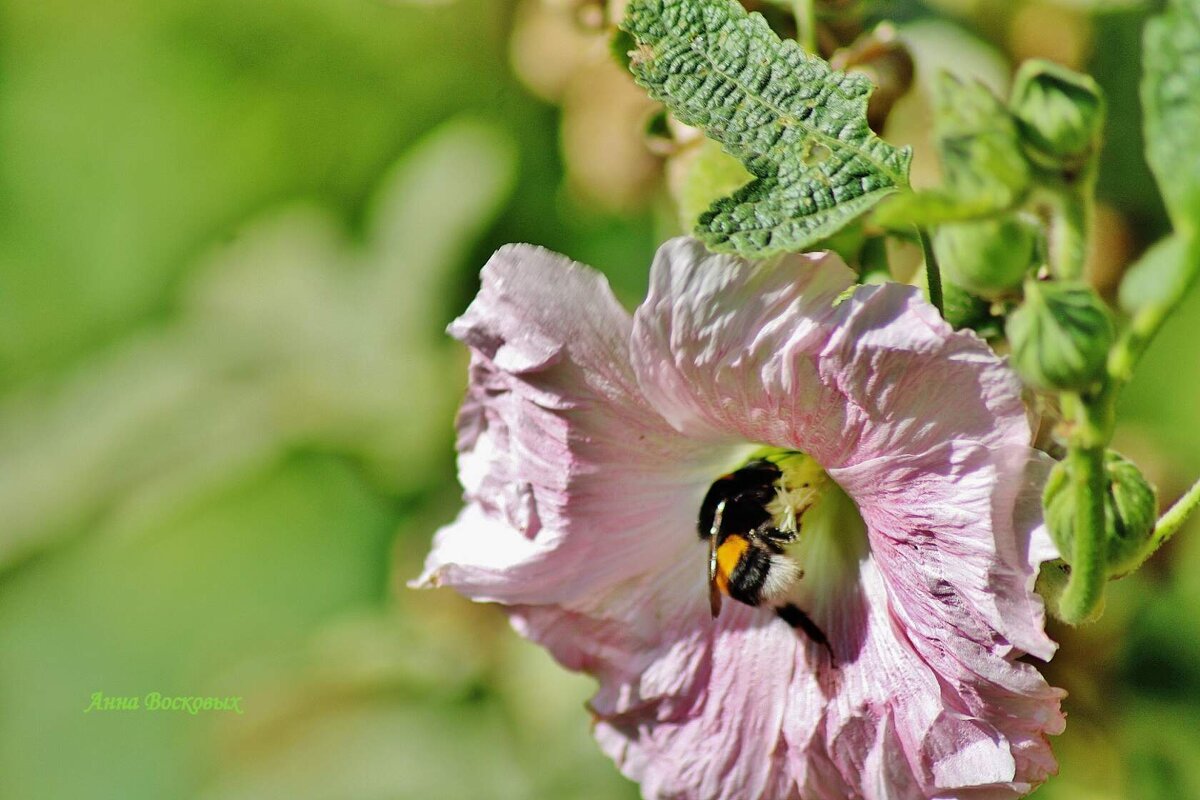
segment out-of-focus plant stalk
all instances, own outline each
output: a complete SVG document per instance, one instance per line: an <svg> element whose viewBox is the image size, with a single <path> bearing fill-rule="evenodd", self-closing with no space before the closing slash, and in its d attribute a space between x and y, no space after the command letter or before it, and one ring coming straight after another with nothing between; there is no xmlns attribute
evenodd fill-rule
<svg viewBox="0 0 1200 800"><path fill-rule="evenodd" d="M1177 282L1175 290L1157 302L1147 305L1139 310L1115 345L1108 361L1110 384L1122 384L1129 381L1139 360L1164 323L1177 308L1200 275L1200 238L1188 228L1182 235L1186 237L1182 252L1184 277ZM1200 507L1200 480L1197 480L1191 487L1157 522L1149 546L1133 571L1139 568L1181 528L1191 513Z"/></svg>
<svg viewBox="0 0 1200 800"><path fill-rule="evenodd" d="M918 233L924 257L930 303L937 309L940 315L945 316L943 291L940 270L934 251L931 238L927 230L918 227Z"/></svg>
<svg viewBox="0 0 1200 800"><path fill-rule="evenodd" d="M815 7L816 0L793 0L793 11L797 27L797 39L808 54L819 56L817 49L817 23Z"/></svg>

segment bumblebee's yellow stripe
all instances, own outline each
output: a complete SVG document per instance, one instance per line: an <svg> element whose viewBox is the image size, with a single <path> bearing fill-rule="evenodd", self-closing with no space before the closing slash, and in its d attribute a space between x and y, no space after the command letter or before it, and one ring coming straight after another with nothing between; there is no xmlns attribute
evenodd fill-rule
<svg viewBox="0 0 1200 800"><path fill-rule="evenodd" d="M734 534L728 537L719 547L717 551L717 567L715 580L719 590L724 594L728 595L729 579L736 566L749 548L749 541L742 536Z"/></svg>

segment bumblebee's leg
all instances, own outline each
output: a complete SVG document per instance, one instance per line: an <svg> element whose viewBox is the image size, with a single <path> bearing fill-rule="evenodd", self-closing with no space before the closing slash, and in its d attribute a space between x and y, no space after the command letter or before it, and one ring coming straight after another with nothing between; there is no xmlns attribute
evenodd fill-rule
<svg viewBox="0 0 1200 800"><path fill-rule="evenodd" d="M793 604L789 603L776 608L776 612L779 617L792 627L802 630L812 641L825 648L834 667L837 668L837 661L829 641L823 632L811 619L805 612Z"/></svg>
<svg viewBox="0 0 1200 800"><path fill-rule="evenodd" d="M795 533L787 532L775 527L772 521L766 521L751 532L751 536L756 537L768 545L774 553L783 553L783 546L795 542L798 537Z"/></svg>

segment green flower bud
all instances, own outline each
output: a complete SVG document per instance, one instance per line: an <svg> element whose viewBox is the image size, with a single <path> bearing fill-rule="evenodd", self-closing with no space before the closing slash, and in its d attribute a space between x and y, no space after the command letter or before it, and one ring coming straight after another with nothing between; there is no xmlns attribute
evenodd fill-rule
<svg viewBox="0 0 1200 800"><path fill-rule="evenodd" d="M1109 538L1108 563L1111 574L1118 575L1132 570L1140 563L1157 522L1158 502L1155 489L1150 485L1136 465L1115 452L1109 451L1106 456L1106 468L1109 481L1109 496L1112 500L1112 508L1114 532Z"/></svg>
<svg viewBox="0 0 1200 800"><path fill-rule="evenodd" d="M1092 78L1048 61L1036 59L1024 62L1017 75L1010 103L1025 142L1036 160L1060 166L1084 160L1092 153L1104 124L1105 106L1101 89Z"/></svg>
<svg viewBox="0 0 1200 800"><path fill-rule="evenodd" d="M940 266L950 281L977 295L992 299L1011 293L1019 286L1035 257L1037 238L1034 228L1014 217L1007 217L1003 219L944 224L936 229L933 241L934 251Z"/></svg>
<svg viewBox="0 0 1200 800"><path fill-rule="evenodd" d="M1118 453L1109 450L1104 458L1107 487L1105 499L1105 543L1107 571L1110 576L1118 576L1136 567L1144 555L1157 519L1157 495L1137 467ZM1066 462L1055 465L1047 482L1043 496L1046 523L1052 538L1065 560L1069 561L1073 554L1076 506Z"/></svg>
<svg viewBox="0 0 1200 800"><path fill-rule="evenodd" d="M1059 602L1063 591L1069 581L1070 568L1064 561L1058 559L1041 564L1034 590L1043 598L1047 612L1059 619Z"/></svg>
<svg viewBox="0 0 1200 800"><path fill-rule="evenodd" d="M1028 385L1043 390L1082 390L1100 379L1105 370L1107 357L1114 340L1114 328L1108 309L1092 289L1082 284L1064 284L1027 280L1024 302L1006 321L1006 334L1012 348L1012 364Z"/></svg>
<svg viewBox="0 0 1200 800"><path fill-rule="evenodd" d="M1082 619L1066 620L1061 609L1061 598L1070 579L1071 569L1061 558L1042 563L1035 585L1035 590L1044 600L1046 611L1054 618L1074 624L1081 624L1095 621L1102 615L1105 607L1105 601L1103 597L1087 617Z"/></svg>
<svg viewBox="0 0 1200 800"><path fill-rule="evenodd" d="M957 330L968 328L976 330L994 319L990 313L990 304L951 282L943 282L943 306L944 318Z"/></svg>

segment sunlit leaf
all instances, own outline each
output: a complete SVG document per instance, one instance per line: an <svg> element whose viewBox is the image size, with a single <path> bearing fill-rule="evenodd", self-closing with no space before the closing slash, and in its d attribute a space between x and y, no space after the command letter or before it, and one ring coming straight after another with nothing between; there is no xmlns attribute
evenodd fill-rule
<svg viewBox="0 0 1200 800"><path fill-rule="evenodd" d="M825 62L805 54L795 41L781 41L759 14L749 14L734 0L633 0L623 26L637 42L630 64L634 77L683 122L699 127L745 164L755 179L732 195L718 200L700 217L697 233L713 249L757 256L805 248L833 234L895 190L906 186L911 151L895 148L872 134L865 115L872 84L863 76L834 72Z"/></svg>

